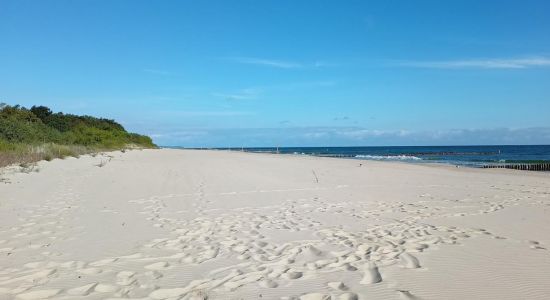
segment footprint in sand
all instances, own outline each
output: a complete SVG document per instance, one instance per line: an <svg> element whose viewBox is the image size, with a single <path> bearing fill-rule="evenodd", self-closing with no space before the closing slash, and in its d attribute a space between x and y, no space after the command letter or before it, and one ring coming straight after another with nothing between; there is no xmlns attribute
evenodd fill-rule
<svg viewBox="0 0 550 300"><path fill-rule="evenodd" d="M420 266L420 264L417 258L410 254L405 252L400 255L401 261L401 265L406 268L411 269L419 268Z"/></svg>
<svg viewBox="0 0 550 300"><path fill-rule="evenodd" d="M32 283L39 282L43 282L56 273L58 271L55 269L45 269L32 274L27 275L19 277L8 279L0 282L0 284L5 285L10 284L16 282L34 282Z"/></svg>
<svg viewBox="0 0 550 300"><path fill-rule="evenodd" d="M332 296L319 293L309 293L299 297L300 300L328 300L332 298L330 297Z"/></svg>
<svg viewBox="0 0 550 300"><path fill-rule="evenodd" d="M380 275L377 265L373 262L368 263L364 268L364 273L363 278L360 283L361 284L373 284L381 282L382 280L381 273Z"/></svg>
<svg viewBox="0 0 550 300"><path fill-rule="evenodd" d="M357 268L349 263L344 263L342 266L343 269L347 271L356 271L357 269Z"/></svg>
<svg viewBox="0 0 550 300"><path fill-rule="evenodd" d="M99 283L95 288L94 291L100 293L113 293L119 290L119 287L113 285L107 284L103 284Z"/></svg>
<svg viewBox="0 0 550 300"><path fill-rule="evenodd" d="M400 299L407 300L421 300L423 299L419 297L414 295L409 291L405 290L398 290L398 291L400 298Z"/></svg>
<svg viewBox="0 0 550 300"><path fill-rule="evenodd" d="M167 262L159 262L155 263L145 266L146 269L153 270L162 270L166 269L170 267L170 264Z"/></svg>
<svg viewBox="0 0 550 300"><path fill-rule="evenodd" d="M163 277L163 274L155 270L151 271L149 271L144 273L145 275L150 277L154 279L158 279Z"/></svg>
<svg viewBox="0 0 550 300"><path fill-rule="evenodd" d="M275 281L267 279L269 280L260 281L260 286L267 288L274 288L278 287L278 285Z"/></svg>
<svg viewBox="0 0 550 300"><path fill-rule="evenodd" d="M119 259L117 258L106 258L108 259L104 259L100 260L90 263L90 266L92 266L96 267L108 265L112 263L117 261Z"/></svg>
<svg viewBox="0 0 550 300"><path fill-rule="evenodd" d="M135 272L127 271L121 271L116 275L117 279L117 282L116 282L118 285L127 286L131 285L137 282L137 281L134 277L136 273Z"/></svg>
<svg viewBox="0 0 550 300"><path fill-rule="evenodd" d="M331 288L337 290L346 290L348 289L343 282L329 282L327 285Z"/></svg>
<svg viewBox="0 0 550 300"><path fill-rule="evenodd" d="M338 300L357 300L359 299L358 295L354 293L348 292L349 293L345 293L338 296Z"/></svg>
<svg viewBox="0 0 550 300"><path fill-rule="evenodd" d="M85 264L86 266L85 262L79 261L70 261L62 263L59 265L61 268L70 269L76 268L80 269L84 268Z"/></svg>
<svg viewBox="0 0 550 300"><path fill-rule="evenodd" d="M189 292L189 288L174 288L170 289L160 289L156 290L149 294L149 298L160 300L163 299L169 299L171 298L178 299Z"/></svg>
<svg viewBox="0 0 550 300"><path fill-rule="evenodd" d="M288 279L297 279L302 277L304 273L296 271L292 271L288 270L283 276Z"/></svg>
<svg viewBox="0 0 550 300"><path fill-rule="evenodd" d="M87 275L91 275L98 274L103 272L103 270L99 268L91 267L93 268L86 268L77 270L77 272L83 274Z"/></svg>
<svg viewBox="0 0 550 300"><path fill-rule="evenodd" d="M79 296L86 296L93 292L98 284L99 283L92 283L86 285L70 289L66 292L70 295Z"/></svg>
<svg viewBox="0 0 550 300"><path fill-rule="evenodd" d="M546 250L546 248L540 245L541 244L537 241L536 241L531 240L527 242L530 244L530 249Z"/></svg>

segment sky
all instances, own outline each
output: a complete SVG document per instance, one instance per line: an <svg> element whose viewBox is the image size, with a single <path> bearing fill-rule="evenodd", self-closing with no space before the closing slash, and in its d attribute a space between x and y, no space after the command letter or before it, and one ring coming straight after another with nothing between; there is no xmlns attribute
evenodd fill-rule
<svg viewBox="0 0 550 300"><path fill-rule="evenodd" d="M194 147L443 145L521 144L550 144L550 1L479 1L475 0L361 1L284 0L272 1L145 1L141 0L93 1L50 1L0 0L0 102L25 106L46 105L53 110L115 119L131 131L150 135L158 145Z"/></svg>

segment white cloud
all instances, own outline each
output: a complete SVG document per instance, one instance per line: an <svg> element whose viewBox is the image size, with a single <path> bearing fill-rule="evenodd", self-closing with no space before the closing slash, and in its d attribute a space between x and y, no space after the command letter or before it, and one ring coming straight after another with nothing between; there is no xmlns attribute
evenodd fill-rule
<svg viewBox="0 0 550 300"><path fill-rule="evenodd" d="M184 131L175 131L163 133L152 133L148 135L154 139L176 139L182 141L192 141L190 140L201 138L199 137L208 135L208 132L203 130L188 130Z"/></svg>
<svg viewBox="0 0 550 300"><path fill-rule="evenodd" d="M403 130L383 130L355 128L344 128L335 132L336 135L357 140L363 140L371 138L386 137L404 137L410 134L409 131Z"/></svg>
<svg viewBox="0 0 550 300"><path fill-rule="evenodd" d="M246 88L248 89L243 89L235 93L214 93L211 95L218 97L219 97L231 100L243 100L256 99L260 93L260 89L254 88Z"/></svg>
<svg viewBox="0 0 550 300"><path fill-rule="evenodd" d="M314 68L331 67L338 65L333 63L322 61L316 61L312 63L302 63L290 61L270 59L251 57L233 57L229 59L231 60L240 63L244 64L248 64L264 66L279 68L287 69L308 68Z"/></svg>
<svg viewBox="0 0 550 300"><path fill-rule="evenodd" d="M472 68L487 69L521 69L535 67L550 67L550 58L544 57L528 57L524 58L516 58L494 59L475 59L455 60L433 61L409 61L396 63L401 66L424 68L458 69Z"/></svg>
<svg viewBox="0 0 550 300"><path fill-rule="evenodd" d="M303 134L303 137L309 139L316 139L328 137L327 136L331 133L327 132L307 132Z"/></svg>
<svg viewBox="0 0 550 300"><path fill-rule="evenodd" d="M268 66L272 67L289 69L292 68L299 68L303 67L303 65L298 63L286 61L279 60L267 59L247 57L236 57L231 60L233 60L240 63L246 64L250 64Z"/></svg>

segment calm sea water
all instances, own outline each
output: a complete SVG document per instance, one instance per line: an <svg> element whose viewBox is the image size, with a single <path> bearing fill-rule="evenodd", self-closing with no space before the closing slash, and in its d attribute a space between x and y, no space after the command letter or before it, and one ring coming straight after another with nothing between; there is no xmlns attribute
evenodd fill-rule
<svg viewBox="0 0 550 300"><path fill-rule="evenodd" d="M526 145L516 146L505 145L501 146L404 146L382 147L291 147L269 148L217 148L217 149L253 152L274 153L291 154L308 155L330 157L338 157L369 160L383 160L402 161L419 163L428 162L434 162L474 166L480 166L488 164L501 163L505 162L510 163L523 163L550 162L550 145Z"/></svg>

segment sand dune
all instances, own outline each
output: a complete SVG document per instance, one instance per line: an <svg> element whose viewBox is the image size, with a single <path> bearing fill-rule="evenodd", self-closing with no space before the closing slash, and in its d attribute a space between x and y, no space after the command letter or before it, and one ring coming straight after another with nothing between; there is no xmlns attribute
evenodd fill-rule
<svg viewBox="0 0 550 300"><path fill-rule="evenodd" d="M98 167L99 156L39 163L40 172L26 174L13 172L7 175L10 183L0 184L0 299L403 299L550 299L549 273L550 269L550 174L503 170L482 170L382 162L359 162L352 160L214 151L169 150L165 149L110 153L114 157L106 166Z"/></svg>

